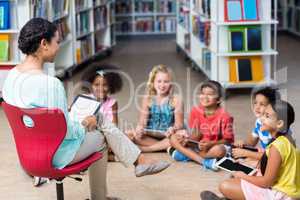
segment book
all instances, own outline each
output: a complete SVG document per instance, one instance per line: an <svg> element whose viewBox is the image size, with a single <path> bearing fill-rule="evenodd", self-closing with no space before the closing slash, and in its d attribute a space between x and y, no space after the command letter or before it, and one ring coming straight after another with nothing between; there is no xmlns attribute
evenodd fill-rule
<svg viewBox="0 0 300 200"><path fill-rule="evenodd" d="M258 20L259 18L258 13L258 9L257 0L243 0L244 16L244 20Z"/></svg>
<svg viewBox="0 0 300 200"><path fill-rule="evenodd" d="M0 61L4 62L9 60L9 35L7 34L0 34Z"/></svg>
<svg viewBox="0 0 300 200"><path fill-rule="evenodd" d="M245 49L243 39L244 41L244 36L243 32L237 31L232 31L230 36L231 40L231 51L243 51Z"/></svg>
<svg viewBox="0 0 300 200"><path fill-rule="evenodd" d="M242 12L242 5L240 0L227 0L226 3L226 11L225 9L226 17L225 21L241 21L243 19Z"/></svg>
<svg viewBox="0 0 300 200"><path fill-rule="evenodd" d="M10 29L10 5L9 1L3 0L1 1L0 2L0 28L1 30Z"/></svg>
<svg viewBox="0 0 300 200"><path fill-rule="evenodd" d="M248 27L247 30L247 50L250 51L258 51L262 50L262 35L260 27Z"/></svg>
<svg viewBox="0 0 300 200"><path fill-rule="evenodd" d="M237 76L238 81L251 81L253 80L252 75L252 70L251 63L250 59L244 58L243 59L239 59L237 60L237 64L238 78Z"/></svg>

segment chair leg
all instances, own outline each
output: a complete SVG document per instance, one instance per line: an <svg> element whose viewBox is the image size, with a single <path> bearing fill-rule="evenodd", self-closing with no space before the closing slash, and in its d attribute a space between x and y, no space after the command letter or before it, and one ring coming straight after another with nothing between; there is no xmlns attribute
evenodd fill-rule
<svg viewBox="0 0 300 200"><path fill-rule="evenodd" d="M63 182L61 181L57 181L56 184L56 190L57 196L57 200L64 200L64 195L63 186Z"/></svg>

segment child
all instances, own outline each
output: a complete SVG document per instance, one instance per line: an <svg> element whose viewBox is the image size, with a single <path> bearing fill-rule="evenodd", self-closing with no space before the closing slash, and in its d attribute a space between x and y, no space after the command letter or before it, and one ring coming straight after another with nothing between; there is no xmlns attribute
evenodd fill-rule
<svg viewBox="0 0 300 200"><path fill-rule="evenodd" d="M263 200L267 199L278 200L291 200L300 198L300 152L293 143L293 141L288 131L295 118L294 108L288 103L284 101L278 101L267 106L264 114L261 119L261 131L268 131L274 139L275 138L273 142L267 146L266 151L261 160L260 169L261 167L262 176L249 176L242 172L237 172L233 173L234 178L232 179L226 180L220 184L220 190L226 198L232 199Z"/></svg>
<svg viewBox="0 0 300 200"><path fill-rule="evenodd" d="M118 107L117 100L109 95L115 94L120 91L122 88L123 83L120 75L118 72L119 68L113 65L107 64L103 64L101 65L96 65L92 66L88 71L83 74L82 80L84 83L83 89L88 90L86 95L96 99L102 103L99 111L100 111L105 118L108 119L118 127ZM109 147L108 152L109 152L108 159L110 162L115 160L114 154ZM85 87L88 86L88 88Z"/></svg>
<svg viewBox="0 0 300 200"><path fill-rule="evenodd" d="M265 149L269 143L272 139L272 138L271 134L267 131L261 131L260 129L261 125L261 121L260 119L264 113L265 109L270 103L275 102L275 101L280 99L280 93L275 89L271 87L263 87L265 88L260 88L255 91L254 92L252 97L253 103L252 109L256 118L255 127L252 132L248 137L246 141L241 140L235 143L235 147L236 146L240 148L234 148L232 149L232 153L233 157L237 158L242 157L246 157L251 158L256 160L260 160L262 155L263 155ZM255 152L247 150L241 148L245 145L251 146L255 147L259 141L262 149L259 149L258 148L259 152Z"/></svg>
<svg viewBox="0 0 300 200"><path fill-rule="evenodd" d="M200 88L200 105L193 107L189 117L189 127L191 130L191 134L189 137L186 131L181 131L176 134L172 135L170 140L171 144L176 150L171 148L169 152L173 158L178 161L187 161L192 160L200 164L209 169L216 170L215 163L217 158L223 157L226 153L226 149L224 144L230 143L234 141L233 127L233 118L221 107L222 91L222 86L218 82L210 80L203 83ZM198 142L198 148L190 148L187 142L187 138Z"/></svg>
<svg viewBox="0 0 300 200"><path fill-rule="evenodd" d="M172 94L172 83L171 74L169 70L166 66L162 65L158 65L153 68L149 75L147 86L147 93L143 99L142 108L140 112L140 116L138 124L135 130L127 131L128 136L137 144L139 145L142 152L153 152L157 151L166 150L170 145L169 140L166 136L175 132L183 127L183 105L180 99Z"/></svg>

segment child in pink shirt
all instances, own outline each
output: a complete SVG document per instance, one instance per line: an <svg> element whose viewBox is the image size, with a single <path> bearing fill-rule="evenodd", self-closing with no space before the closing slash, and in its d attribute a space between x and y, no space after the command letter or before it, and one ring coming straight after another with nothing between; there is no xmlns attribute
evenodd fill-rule
<svg viewBox="0 0 300 200"><path fill-rule="evenodd" d="M221 107L222 91L223 89L219 82L209 80L205 82L201 85L199 97L201 105L193 107L189 117L189 126L190 130L189 133L185 130L181 131L171 136L170 142L173 148L169 148L169 153L172 157L174 159L178 161L188 161L192 160L200 164L209 169L216 170L215 163L217 158L225 156L226 152L226 148L224 144L228 144L234 142L233 125L233 118Z"/></svg>

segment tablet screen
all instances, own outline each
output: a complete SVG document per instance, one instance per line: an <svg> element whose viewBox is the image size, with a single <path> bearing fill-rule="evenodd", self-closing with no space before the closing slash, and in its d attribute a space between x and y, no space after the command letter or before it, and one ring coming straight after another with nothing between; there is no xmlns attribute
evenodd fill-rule
<svg viewBox="0 0 300 200"><path fill-rule="evenodd" d="M71 119L71 120L76 121L82 122L82 120L88 116L94 115L99 111L101 104L101 102L97 101L97 100L87 96L81 95L80 95L76 97L71 107L71 110L69 114Z"/></svg>
<svg viewBox="0 0 300 200"><path fill-rule="evenodd" d="M223 162L218 165L219 166L226 169L230 171L242 171L247 174L251 173L254 170L251 168L246 166L239 163L236 163L229 159L225 159Z"/></svg>

